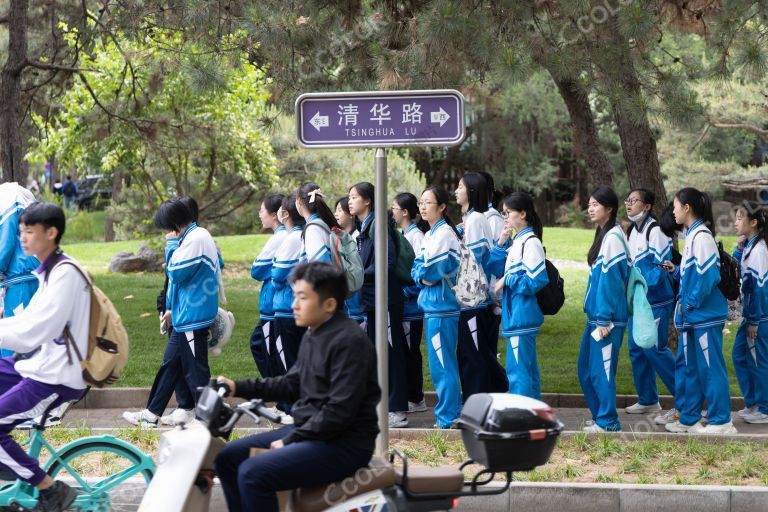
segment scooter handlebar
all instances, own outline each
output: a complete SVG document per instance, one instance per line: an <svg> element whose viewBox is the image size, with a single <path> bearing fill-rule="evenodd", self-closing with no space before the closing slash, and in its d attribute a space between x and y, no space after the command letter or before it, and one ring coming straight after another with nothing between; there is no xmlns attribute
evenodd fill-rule
<svg viewBox="0 0 768 512"><path fill-rule="evenodd" d="M254 403L254 407L256 414L265 418L274 423L280 423L282 418L271 409L263 406L261 401L258 401L258 403Z"/></svg>

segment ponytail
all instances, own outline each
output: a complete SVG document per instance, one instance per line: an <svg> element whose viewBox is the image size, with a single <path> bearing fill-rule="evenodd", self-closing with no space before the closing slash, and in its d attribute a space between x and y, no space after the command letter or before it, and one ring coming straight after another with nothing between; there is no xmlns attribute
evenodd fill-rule
<svg viewBox="0 0 768 512"><path fill-rule="evenodd" d="M296 192L297 199L299 198L310 213L317 214L324 223L331 229L336 228L340 229L333 213L327 204L325 203L323 194L318 185L314 183L308 183L299 187Z"/></svg>
<svg viewBox="0 0 768 512"><path fill-rule="evenodd" d="M708 194L691 187L687 187L680 190L675 196L681 204L690 206L693 213L697 218L702 220L704 224L708 227L713 237L716 235L715 226L712 209L712 201Z"/></svg>

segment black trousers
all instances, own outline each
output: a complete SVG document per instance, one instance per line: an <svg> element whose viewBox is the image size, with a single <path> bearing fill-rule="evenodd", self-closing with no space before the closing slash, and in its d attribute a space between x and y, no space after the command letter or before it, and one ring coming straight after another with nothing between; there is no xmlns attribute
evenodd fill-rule
<svg viewBox="0 0 768 512"><path fill-rule="evenodd" d="M194 399L197 395L197 387L206 386L210 378L210 371L208 363L208 339L210 335L210 328L205 328L191 332L192 340L186 339L189 333L179 332L171 329L163 360L154 380L147 405L147 409L158 416L162 414L175 390L179 409L194 409L195 405Z"/></svg>
<svg viewBox="0 0 768 512"><path fill-rule="evenodd" d="M367 465L372 455L372 450L351 447L342 442L310 440L295 443L250 457L250 448L269 448L273 441L284 438L294 427L286 426L269 432L250 436L227 443L215 461L215 468L222 485L227 503L230 512L279 512L276 491L327 484L341 480L354 474L356 470ZM335 504L327 503L329 507Z"/></svg>
<svg viewBox="0 0 768 512"><path fill-rule="evenodd" d="M424 324L423 319L403 322L403 327L407 348L407 373L408 389L407 393L409 402L417 403L424 399L423 386L423 364L421 350L420 346L422 337Z"/></svg>
<svg viewBox="0 0 768 512"><path fill-rule="evenodd" d="M388 359L389 397L389 412L404 412L408 410L408 349L405 338L402 321L403 304L390 304L388 313L389 327ZM375 330L376 311L367 311L367 333L372 342L376 345Z"/></svg>
<svg viewBox="0 0 768 512"><path fill-rule="evenodd" d="M297 326L293 318L276 318L273 323L274 331L271 337L269 355L269 366L270 376L277 376L284 375L293 366L296 361L302 337L306 331L306 327L301 327ZM284 402L278 402L277 407L288 414L292 405Z"/></svg>
<svg viewBox="0 0 768 512"><path fill-rule="evenodd" d="M271 377L271 367L269 357L269 351L271 348L270 341L272 337L272 329L274 329L274 320L267 320L261 319L255 327L250 338L250 349L254 360L260 373L261 377Z"/></svg>
<svg viewBox="0 0 768 512"><path fill-rule="evenodd" d="M495 322L492 311L488 307L474 310L462 310L460 315L458 333L458 354L459 372L462 388L463 401L475 393L508 392L508 383L505 370L500 364L497 358L495 349L498 332L494 330ZM488 341L493 338L493 345Z"/></svg>

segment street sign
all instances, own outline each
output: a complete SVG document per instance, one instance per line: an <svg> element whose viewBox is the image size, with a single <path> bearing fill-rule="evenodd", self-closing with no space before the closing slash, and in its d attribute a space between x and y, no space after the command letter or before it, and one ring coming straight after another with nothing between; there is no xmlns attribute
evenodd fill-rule
<svg viewBox="0 0 768 512"><path fill-rule="evenodd" d="M385 91L325 93L310 93L299 96L295 102L298 140L302 146L315 148L425 146L448 146L461 143L465 137L463 95L455 90L417 90L413 91Z"/></svg>

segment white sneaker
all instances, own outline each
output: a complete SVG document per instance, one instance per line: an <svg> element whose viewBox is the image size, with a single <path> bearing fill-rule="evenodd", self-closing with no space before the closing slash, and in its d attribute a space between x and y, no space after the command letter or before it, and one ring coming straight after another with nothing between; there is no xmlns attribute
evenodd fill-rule
<svg viewBox="0 0 768 512"><path fill-rule="evenodd" d="M182 424L187 425L191 423L195 418L195 410L187 410L179 408L175 408L167 415L160 417L160 423L164 425L173 426L177 426Z"/></svg>
<svg viewBox="0 0 768 512"><path fill-rule="evenodd" d="M678 411L674 408L669 410L658 415L654 418L654 422L659 425L665 425L679 420L679 416Z"/></svg>
<svg viewBox="0 0 768 512"><path fill-rule="evenodd" d="M751 424L763 424L768 423L768 415L762 413L757 409L755 412L744 417L744 422Z"/></svg>
<svg viewBox="0 0 768 512"><path fill-rule="evenodd" d="M427 405L426 407L425 399L423 399L419 402L408 402L408 413L423 412L427 410Z"/></svg>
<svg viewBox="0 0 768 512"><path fill-rule="evenodd" d="M748 416L753 414L758 411L758 406L753 406L751 407L746 407L742 409L737 412L738 416L742 418L746 418Z"/></svg>
<svg viewBox="0 0 768 512"><path fill-rule="evenodd" d="M292 416L279 409L276 407L272 407L271 409L275 414L281 418L280 425L291 425L295 423Z"/></svg>
<svg viewBox="0 0 768 512"><path fill-rule="evenodd" d="M591 423L593 424L587 425L581 430L585 433L606 433L607 431L595 423Z"/></svg>
<svg viewBox="0 0 768 512"><path fill-rule="evenodd" d="M389 428L402 428L408 426L408 421L407 416L405 412L389 412L388 417Z"/></svg>
<svg viewBox="0 0 768 512"><path fill-rule="evenodd" d="M658 402L657 403L648 405L643 405L639 403L636 403L633 405L625 408L625 412L629 414L639 414L655 412L663 410Z"/></svg>
<svg viewBox="0 0 768 512"><path fill-rule="evenodd" d="M731 421L721 425L709 425L705 426L698 424L699 426L694 425L689 431L691 433L703 435L722 435L737 434L738 432Z"/></svg>
<svg viewBox="0 0 768 512"><path fill-rule="evenodd" d="M704 428L700 421L693 425L689 426L683 424L678 420L665 424L665 429L670 432L675 433L685 433L692 432L696 428Z"/></svg>
<svg viewBox="0 0 768 512"><path fill-rule="evenodd" d="M158 424L158 417L146 409L136 412L125 411L122 416L127 422L133 425L138 426L141 428L156 428Z"/></svg>

